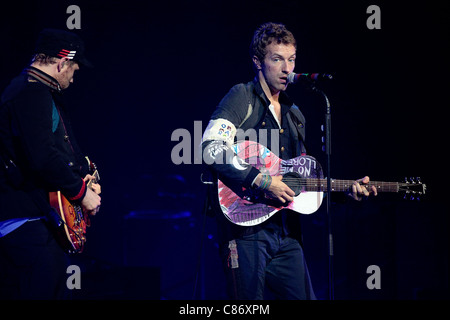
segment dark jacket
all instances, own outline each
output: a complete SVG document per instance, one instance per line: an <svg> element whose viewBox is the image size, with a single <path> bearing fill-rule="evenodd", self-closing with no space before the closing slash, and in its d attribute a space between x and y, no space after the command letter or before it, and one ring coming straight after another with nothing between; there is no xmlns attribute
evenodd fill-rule
<svg viewBox="0 0 450 320"><path fill-rule="evenodd" d="M66 198L75 201L80 201L85 195L86 185L82 178L88 171L88 164L81 153L75 140L72 131L64 106L61 90L58 83L55 79L35 68L30 67L17 77L13 79L2 95L0 110L0 156L4 160L0 162L0 221L12 218L42 216L43 212L36 204L35 195L47 200L48 191L55 191L60 190ZM11 163L10 159L16 166L10 165L6 169L4 163Z"/></svg>
<svg viewBox="0 0 450 320"><path fill-rule="evenodd" d="M203 136L202 145L203 158L213 173L214 181L218 178L227 185L232 184L250 188L259 171L251 165L247 166L245 170L237 169L229 158L234 156L228 145L234 142L229 139L236 140L234 135L241 129L245 131L251 128L256 129L258 133L260 129L277 129L278 126L269 109L270 102L266 96L258 80L256 79L248 83L235 85L221 101L213 113ZM305 118L298 108L285 93L281 91L279 99L281 105L282 123L283 132L280 136L280 150L273 150L269 138L266 147L275 152L283 159L291 159L307 152L304 144L305 134ZM253 227L244 227L233 225L225 219L218 204L216 187L213 187L209 195L210 200L209 207L219 217L219 237L224 241L230 240L239 236L256 232L262 228L282 228L294 237L300 240L301 235L298 217L290 214L286 214L281 211L264 223ZM220 157L222 161L213 161ZM241 163L241 167L245 167L245 164Z"/></svg>
<svg viewBox="0 0 450 320"><path fill-rule="evenodd" d="M260 171L249 165L246 170L238 170L231 165L215 164L219 161L215 161L210 157L213 153L215 157L224 157L222 163L232 163L226 159L226 152L217 152L218 144L223 144L227 139L218 138L215 131L211 133L216 128L211 126L213 121L221 119L225 119L232 123L236 129L247 130L251 128L258 129L262 128L265 124L264 120L268 117L270 102L266 96L258 80L256 79L246 84L241 84L235 85L221 101L213 113L211 119L210 123L205 131L202 142L202 151L205 162L211 163L210 167L221 177L234 183L239 183L248 189ZM290 152L286 153L278 153L281 150L272 150L271 145L265 145L271 150L280 154L281 158L286 159L292 158L307 152L304 144L305 136L305 118L299 109L289 98L284 92L280 92L280 102L282 109L282 113L287 113L286 118L287 122L286 127L289 131L291 144ZM216 149L215 153L207 149Z"/></svg>

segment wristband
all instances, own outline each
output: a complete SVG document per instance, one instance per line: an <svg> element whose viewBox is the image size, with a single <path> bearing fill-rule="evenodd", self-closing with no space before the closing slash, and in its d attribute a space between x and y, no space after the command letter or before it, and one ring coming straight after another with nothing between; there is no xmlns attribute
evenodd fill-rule
<svg viewBox="0 0 450 320"><path fill-rule="evenodd" d="M270 175L264 174L262 177L261 182L257 189L262 190L267 190L270 186L272 182L272 177Z"/></svg>

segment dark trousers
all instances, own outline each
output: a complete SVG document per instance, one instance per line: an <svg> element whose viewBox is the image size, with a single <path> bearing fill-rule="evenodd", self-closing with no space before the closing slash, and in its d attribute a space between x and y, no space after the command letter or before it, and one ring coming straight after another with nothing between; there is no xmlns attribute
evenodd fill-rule
<svg viewBox="0 0 450 320"><path fill-rule="evenodd" d="M271 291L276 299L293 300L316 300L311 283L302 248L298 241L292 238L283 236L281 231L263 229L253 235L247 235L223 245L221 250L227 284L227 290L230 298L251 300L256 299L264 299L266 286Z"/></svg>
<svg viewBox="0 0 450 320"><path fill-rule="evenodd" d="M69 297L69 291L67 288L66 282L69 275L66 273L69 262L68 258L55 239L47 227L44 221L39 220L28 222L0 239L0 300L7 299L65 299Z"/></svg>

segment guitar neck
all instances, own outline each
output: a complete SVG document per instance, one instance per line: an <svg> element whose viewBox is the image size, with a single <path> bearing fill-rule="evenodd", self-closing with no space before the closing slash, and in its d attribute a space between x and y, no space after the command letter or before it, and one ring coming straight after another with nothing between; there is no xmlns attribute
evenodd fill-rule
<svg viewBox="0 0 450 320"><path fill-rule="evenodd" d="M369 189L374 185L378 192L398 192L400 188L400 183L395 182L370 181L369 183L362 185ZM304 179L305 183L305 187L306 191L321 191L325 192L328 190L327 183L327 179ZM331 179L331 192L341 192L350 190L355 180L343 180Z"/></svg>

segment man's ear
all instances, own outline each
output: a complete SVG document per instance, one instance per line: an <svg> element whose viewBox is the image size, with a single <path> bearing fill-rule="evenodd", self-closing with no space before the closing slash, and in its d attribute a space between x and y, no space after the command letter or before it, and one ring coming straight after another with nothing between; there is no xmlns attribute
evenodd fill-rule
<svg viewBox="0 0 450 320"><path fill-rule="evenodd" d="M63 70L64 66L66 66L68 61L71 60L67 57L66 57L59 59L59 60L57 64L57 68L58 72L61 72Z"/></svg>
<svg viewBox="0 0 450 320"><path fill-rule="evenodd" d="M252 58L254 64L257 70L261 70L262 69L261 64L261 63L258 57L254 55Z"/></svg>

